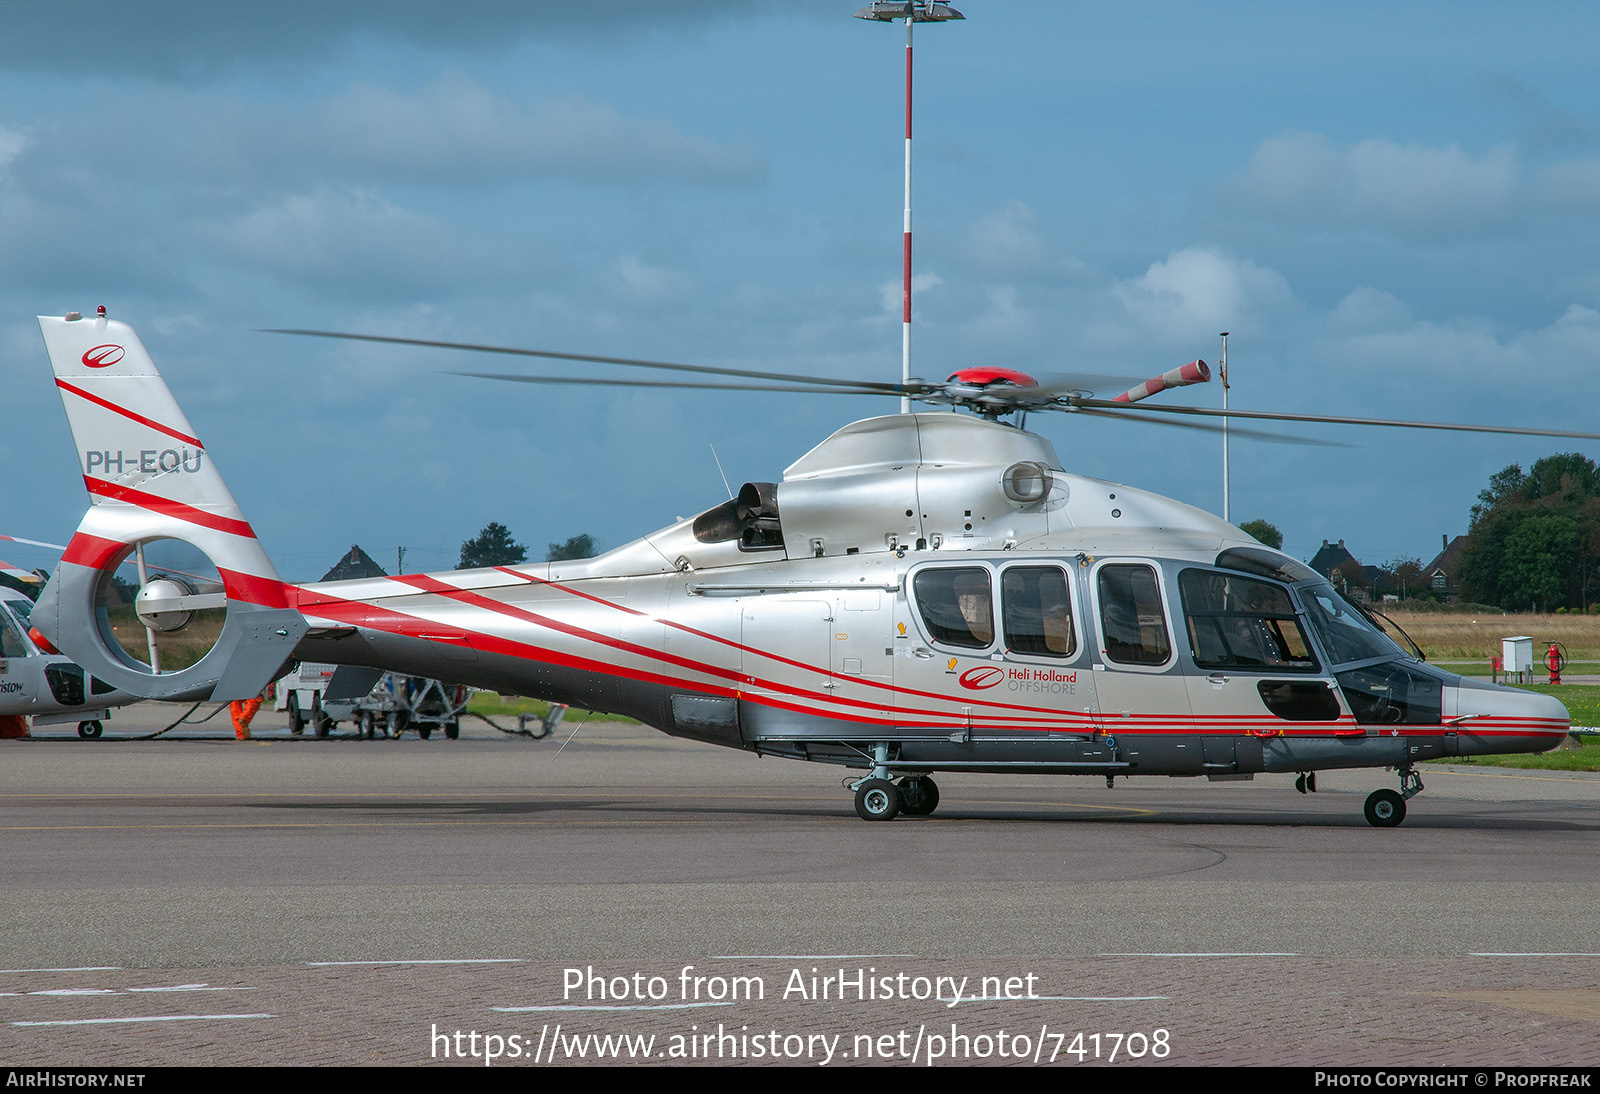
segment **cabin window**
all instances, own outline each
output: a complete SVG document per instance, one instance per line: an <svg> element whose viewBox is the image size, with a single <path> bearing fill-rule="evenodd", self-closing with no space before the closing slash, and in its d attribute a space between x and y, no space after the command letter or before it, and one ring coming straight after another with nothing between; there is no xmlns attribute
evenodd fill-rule
<svg viewBox="0 0 1600 1094"><path fill-rule="evenodd" d="M1002 572L1001 583L1005 643L1010 653L1066 658L1077 652L1067 577L1063 570L1055 566L1013 566Z"/></svg>
<svg viewBox="0 0 1600 1094"><path fill-rule="evenodd" d="M1179 587L1192 656L1199 668L1291 672L1317 672L1318 665L1286 589L1275 584L1220 572L1186 569L1179 576Z"/></svg>
<svg viewBox="0 0 1600 1094"><path fill-rule="evenodd" d="M993 643L995 632L990 571L979 567L925 569L915 576L914 585L918 608L925 626L933 641L954 646L978 649L987 648Z"/></svg>
<svg viewBox="0 0 1600 1094"><path fill-rule="evenodd" d="M1119 564L1103 566L1098 572L1098 591L1105 655L1108 660L1127 664L1160 665L1169 659L1171 649L1156 572L1148 565Z"/></svg>
<svg viewBox="0 0 1600 1094"><path fill-rule="evenodd" d="M23 640L20 633L11 620L9 615L4 609L0 609L0 658L16 658L29 656L30 650Z"/></svg>

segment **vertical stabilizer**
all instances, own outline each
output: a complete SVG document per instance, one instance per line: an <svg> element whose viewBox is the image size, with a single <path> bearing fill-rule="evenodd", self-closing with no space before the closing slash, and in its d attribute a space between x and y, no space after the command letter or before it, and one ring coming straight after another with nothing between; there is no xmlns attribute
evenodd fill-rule
<svg viewBox="0 0 1600 1094"><path fill-rule="evenodd" d="M257 693L285 662L305 627L281 579L133 328L103 317L81 318L75 314L39 318L91 505L63 555L61 566L42 596L34 621L46 638L100 678L132 692L154 698L240 698ZM159 630L187 612L226 605L227 615L219 640L197 665L170 672L156 671L127 655L111 634L105 607L114 570L146 543L174 539L201 551L217 570L223 595L171 581L147 583L140 591L140 619Z"/></svg>

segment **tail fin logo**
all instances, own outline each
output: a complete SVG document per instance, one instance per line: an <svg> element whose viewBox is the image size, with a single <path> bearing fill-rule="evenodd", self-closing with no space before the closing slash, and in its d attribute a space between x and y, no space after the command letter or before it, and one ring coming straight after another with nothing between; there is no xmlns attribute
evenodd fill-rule
<svg viewBox="0 0 1600 1094"><path fill-rule="evenodd" d="M87 350L82 356L81 361L87 368L106 368L119 362L126 354L123 346L111 344L103 344Z"/></svg>

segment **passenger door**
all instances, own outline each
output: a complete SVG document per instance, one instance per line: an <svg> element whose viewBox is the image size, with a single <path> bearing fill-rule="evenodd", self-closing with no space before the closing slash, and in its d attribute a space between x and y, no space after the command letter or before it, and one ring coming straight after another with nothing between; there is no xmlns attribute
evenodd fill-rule
<svg viewBox="0 0 1600 1094"><path fill-rule="evenodd" d="M1107 734L1169 734L1190 732L1192 722L1188 691L1175 651L1160 567L1147 560L1118 559L1097 563L1092 572L1092 600L1099 642L1092 668L1102 728Z"/></svg>

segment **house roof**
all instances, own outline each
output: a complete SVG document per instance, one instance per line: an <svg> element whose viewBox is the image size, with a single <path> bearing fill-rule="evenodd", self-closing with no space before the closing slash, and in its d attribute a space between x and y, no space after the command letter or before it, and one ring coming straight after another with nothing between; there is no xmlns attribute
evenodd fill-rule
<svg viewBox="0 0 1600 1094"><path fill-rule="evenodd" d="M1324 539L1322 546L1307 564L1315 571L1325 577L1330 577L1338 566L1348 561L1355 561L1341 538L1335 546Z"/></svg>
<svg viewBox="0 0 1600 1094"><path fill-rule="evenodd" d="M1448 578L1454 574L1469 539L1468 535L1459 535L1450 540L1439 554L1424 567L1424 573L1430 576L1442 570Z"/></svg>
<svg viewBox="0 0 1600 1094"><path fill-rule="evenodd" d="M342 557L339 562L322 577L321 581L329 581L388 576L385 570L381 567L357 545L352 545L349 553Z"/></svg>

